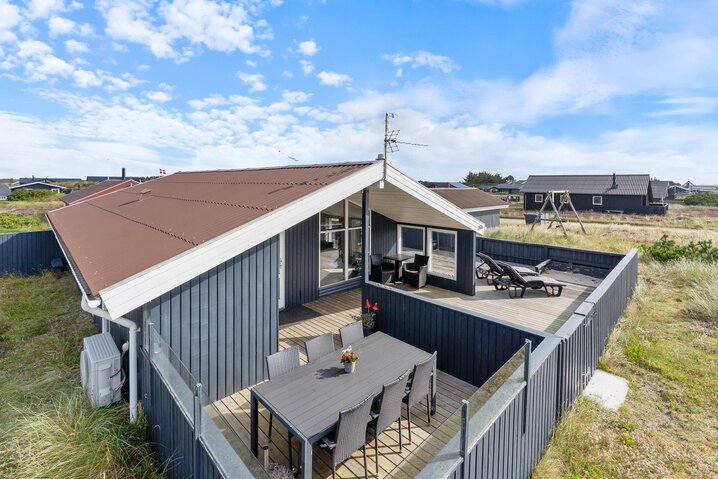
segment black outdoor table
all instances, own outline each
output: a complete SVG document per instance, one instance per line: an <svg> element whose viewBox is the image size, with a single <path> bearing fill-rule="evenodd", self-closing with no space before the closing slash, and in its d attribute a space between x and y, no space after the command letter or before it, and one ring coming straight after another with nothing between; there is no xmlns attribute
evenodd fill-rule
<svg viewBox="0 0 718 479"><path fill-rule="evenodd" d="M258 455L258 408L260 403L300 441L302 474L304 478L312 478L312 445L334 429L341 411L355 405L373 393L376 397L381 393L383 385L390 382L418 363L427 359L430 354L381 332L377 332L356 342L352 347L359 357L354 373L347 374L340 363L341 351L339 350L286 374L256 386L251 391L251 449L253 454ZM436 364L434 364L431 387L432 399L432 415L436 410Z"/></svg>
<svg viewBox="0 0 718 479"><path fill-rule="evenodd" d="M390 254L384 256L384 259L390 260L394 262L394 283L398 282L401 278L402 263L406 261L414 259L414 256L410 255L400 254Z"/></svg>

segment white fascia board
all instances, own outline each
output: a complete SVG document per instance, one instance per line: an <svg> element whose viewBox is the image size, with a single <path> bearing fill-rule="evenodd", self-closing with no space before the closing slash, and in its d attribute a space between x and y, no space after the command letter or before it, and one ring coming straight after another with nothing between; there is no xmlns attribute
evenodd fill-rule
<svg viewBox="0 0 718 479"><path fill-rule="evenodd" d="M387 167L386 180L393 184L412 196L457 222L463 225L468 229L477 233L483 235L485 230L485 224L467 213L449 201L409 177L388 163Z"/></svg>
<svg viewBox="0 0 718 479"><path fill-rule="evenodd" d="M100 296L111 318L117 318L177 287L211 269L227 261L313 215L317 214L337 202L380 181L383 175L383 165L378 162L359 170L352 174L228 232L106 288L100 291Z"/></svg>
<svg viewBox="0 0 718 479"><path fill-rule="evenodd" d="M499 209L504 209L510 207L508 206L510 205L506 204L505 205L489 206L484 207L468 208L463 210L468 213L475 212L487 211Z"/></svg>

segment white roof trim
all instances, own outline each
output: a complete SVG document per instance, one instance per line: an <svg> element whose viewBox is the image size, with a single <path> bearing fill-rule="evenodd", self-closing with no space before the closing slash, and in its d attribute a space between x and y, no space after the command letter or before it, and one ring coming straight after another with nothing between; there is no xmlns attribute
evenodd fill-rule
<svg viewBox="0 0 718 479"><path fill-rule="evenodd" d="M475 212L487 211L499 209L504 209L509 207L508 203L503 205L490 206L471 208L467 208L463 209L464 211L468 213Z"/></svg>
<svg viewBox="0 0 718 479"><path fill-rule="evenodd" d="M149 302L176 287L187 282L214 267L275 236L292 226L336 203L339 198L346 198L381 181L384 175L384 162L377 162L254 220L136 274L131 277L101 290L99 294L105 307L112 318L117 318ZM469 229L483 235L485 227L484 223L458 208L452 203L387 164L386 180L412 196Z"/></svg>
<svg viewBox="0 0 718 479"><path fill-rule="evenodd" d="M45 182L39 181L35 181L37 182L33 182L22 184L14 185L9 187L11 190L29 186L33 185L40 184L52 187L53 188L66 189L66 188L60 185Z"/></svg>

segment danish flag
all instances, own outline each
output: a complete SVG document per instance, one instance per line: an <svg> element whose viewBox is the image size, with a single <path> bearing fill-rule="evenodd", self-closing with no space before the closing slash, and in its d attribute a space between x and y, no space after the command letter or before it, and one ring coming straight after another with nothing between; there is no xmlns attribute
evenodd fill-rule
<svg viewBox="0 0 718 479"><path fill-rule="evenodd" d="M166 170L161 168L159 170L159 174L162 175L166 174Z"/></svg>

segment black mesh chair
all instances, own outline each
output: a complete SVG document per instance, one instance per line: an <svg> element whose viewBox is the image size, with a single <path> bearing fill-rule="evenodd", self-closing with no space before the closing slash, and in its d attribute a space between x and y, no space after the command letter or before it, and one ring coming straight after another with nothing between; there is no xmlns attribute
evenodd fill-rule
<svg viewBox="0 0 718 479"><path fill-rule="evenodd" d="M351 345L360 340L364 338L363 325L361 321L356 321L351 324L340 328L340 334L342 347L345 348Z"/></svg>
<svg viewBox="0 0 718 479"><path fill-rule="evenodd" d="M429 256L416 254L413 262L405 264L403 270L403 274L402 276L405 284L409 284L417 288L420 288L426 285L428 270Z"/></svg>
<svg viewBox="0 0 718 479"><path fill-rule="evenodd" d="M311 363L324 356L333 352L334 350L334 342L332 333L328 332L305 342L305 348L308 362Z"/></svg>
<svg viewBox="0 0 718 479"><path fill-rule="evenodd" d="M423 362L419 363L414 366L410 387L406 390L406 394L402 401L407 405L407 418L409 434L409 443L412 443L411 432L411 408L426 398L427 422L429 425L431 419L430 412L430 407L431 381L436 359L437 352L434 352L430 358Z"/></svg>
<svg viewBox="0 0 718 479"><path fill-rule="evenodd" d="M360 402L350 408L340 412L336 429L334 434L321 439L320 446L328 450L332 456L332 478L336 479L336 466L342 463L356 451L361 448L363 450L365 479L368 477L366 450L366 439L367 425L371 418L370 413L374 395L372 394Z"/></svg>
<svg viewBox="0 0 718 479"><path fill-rule="evenodd" d="M378 435L389 427L393 423L398 420L399 426L399 451L401 454L403 448L401 419L402 411L402 402L405 394L409 376L411 370L409 369L398 378L390 383L384 385L382 389L382 393L371 413L372 419L369 427L373 430L375 454L375 472L378 477Z"/></svg>
<svg viewBox="0 0 718 479"><path fill-rule="evenodd" d="M370 258L371 262L370 280L377 283L385 284L393 280L394 272L394 265L390 263L385 262L382 254L372 254Z"/></svg>
<svg viewBox="0 0 718 479"><path fill-rule="evenodd" d="M275 353L266 357L268 376L270 380L288 373L300 367L299 346L295 346ZM288 432L289 465L291 469L292 465L291 434ZM273 416L270 412L268 439L271 441L273 425Z"/></svg>

